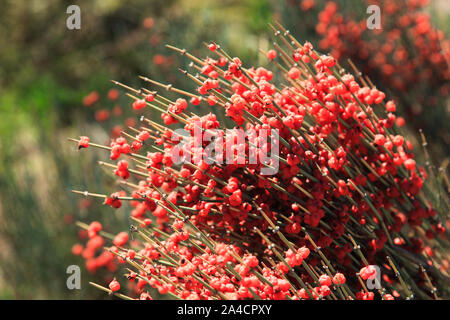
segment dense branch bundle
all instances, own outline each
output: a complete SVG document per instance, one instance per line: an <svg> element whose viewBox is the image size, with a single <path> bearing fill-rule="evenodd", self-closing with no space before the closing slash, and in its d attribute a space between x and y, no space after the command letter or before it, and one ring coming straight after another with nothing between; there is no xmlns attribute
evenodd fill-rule
<svg viewBox="0 0 450 320"><path fill-rule="evenodd" d="M97 147L108 150L114 163L101 162L122 179L123 189L109 196L84 192L78 193L105 199L105 204L118 208L128 200L133 208L131 215L136 224L131 228L136 239L131 242L126 231L115 236L103 233L99 222L79 225L88 230L90 239L86 248L77 247L77 253L102 248L105 236L115 244L98 256L86 255L88 269L93 270L116 261L129 263L127 278L137 283L135 290L144 298L149 298L148 285L161 293L184 299L350 299L437 298L437 292L445 295L448 282L444 253L448 245L445 228L446 216L432 206L433 200L425 195L427 172L415 163L411 144L398 131L396 125L395 104L358 74L354 76L340 68L333 57L317 53L310 43L300 44L281 25L274 29L276 44L266 55L278 69L275 74L264 68L245 68L240 58L232 58L215 43L208 44L213 56L201 60L180 49L168 46L190 59L193 73L181 70L198 85L197 92L191 93L142 77L143 81L181 95L175 102L153 90L135 89L119 83L133 100L133 108L137 110L151 108L160 112L164 125L142 116L140 129L131 128L108 147L92 143L86 136L76 140L80 148ZM227 132L214 113L199 116L192 112L199 103L220 106L236 126ZM108 292L117 292L121 285L114 279L109 289L101 287ZM175 123L183 124L186 134L182 135L173 127ZM212 153L210 141L215 141Z"/></svg>

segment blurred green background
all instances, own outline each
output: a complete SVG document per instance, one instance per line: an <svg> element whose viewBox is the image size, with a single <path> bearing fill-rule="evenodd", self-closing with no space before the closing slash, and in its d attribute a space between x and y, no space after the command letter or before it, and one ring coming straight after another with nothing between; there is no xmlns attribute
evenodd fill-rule
<svg viewBox="0 0 450 320"><path fill-rule="evenodd" d="M99 151L79 152L66 138L87 135L95 142L107 142L111 133L128 117L133 116L128 99L121 95L117 101L108 100L107 94L113 86L109 80L114 79L135 86L142 85L136 76L142 75L183 88L192 89L192 83L176 70L178 66L187 67L186 61L164 47L165 44L172 44L195 53L205 54L203 42L215 41L248 64L267 64L266 59L258 53L258 48L268 49L270 45L270 32L267 24L274 19L280 20L298 36L300 41L310 40L313 44L318 39L314 32L317 11L309 13L298 10L301 1L287 0L188 0L88 0L72 1L50 0L0 0L0 298L39 299L109 299L105 295L87 284L91 280L101 281L107 275L100 272L92 276L83 268L84 260L71 254L71 247L77 240L78 231L73 222L79 220L89 222L97 219L114 228L111 232L126 230L129 224L125 208L115 211L102 205L100 201L89 202L71 193L71 189L110 193L114 179L95 164L108 155ZM66 267L73 264L80 265L82 270L82 290L68 290L66 286ZM81 9L81 30L67 30L66 25L66 7L76 3ZM448 34L450 28L446 1L436 1L447 10L433 10L433 21ZM93 91L98 92L99 100L91 106L83 106L83 99ZM108 120L98 123L99 111L106 111L109 115ZM112 110L119 105L124 115L114 116ZM322 6L325 1L315 1Z"/></svg>

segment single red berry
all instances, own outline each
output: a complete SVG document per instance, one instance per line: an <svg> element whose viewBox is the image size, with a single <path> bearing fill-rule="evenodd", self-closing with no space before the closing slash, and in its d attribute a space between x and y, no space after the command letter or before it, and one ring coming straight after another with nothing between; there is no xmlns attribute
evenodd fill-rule
<svg viewBox="0 0 450 320"><path fill-rule="evenodd" d="M277 54L277 52L276 51L272 49L273 50L269 50L267 53L267 58L270 60L274 60L276 58Z"/></svg>
<svg viewBox="0 0 450 320"><path fill-rule="evenodd" d="M320 281L321 285L326 286L330 286L332 282L332 279L327 275L321 275L319 278L319 283Z"/></svg>
<svg viewBox="0 0 450 320"><path fill-rule="evenodd" d="M90 141L89 137L85 136L81 136L78 144L78 149L85 148L87 148L89 145L89 141Z"/></svg>
<svg viewBox="0 0 450 320"><path fill-rule="evenodd" d="M411 171L413 171L415 168L416 164L415 160L411 159L408 159L404 161L404 164L405 168Z"/></svg>
<svg viewBox="0 0 450 320"><path fill-rule="evenodd" d="M113 241L114 245L117 245L115 246L120 247L124 245L128 242L129 238L129 236L127 232L119 232L121 233L117 234Z"/></svg>
<svg viewBox="0 0 450 320"><path fill-rule="evenodd" d="M195 106L199 105L200 103L200 98L198 97L192 97L190 101L192 105L193 104Z"/></svg>
<svg viewBox="0 0 450 320"><path fill-rule="evenodd" d="M211 51L215 51L217 49L217 45L214 43L212 43L208 45L208 47Z"/></svg>
<svg viewBox="0 0 450 320"><path fill-rule="evenodd" d="M135 258L136 252L133 250L129 250L128 249L127 256L129 259L133 259Z"/></svg>
<svg viewBox="0 0 450 320"><path fill-rule="evenodd" d="M115 278L114 280L110 282L109 287L112 292L116 292L116 291L120 290L120 284Z"/></svg>
<svg viewBox="0 0 450 320"><path fill-rule="evenodd" d="M385 108L386 106L386 110L389 112L394 112L396 111L396 107L395 103L391 100L387 102Z"/></svg>
<svg viewBox="0 0 450 320"><path fill-rule="evenodd" d="M309 255L310 254L310 250L306 247L302 247L297 250L297 254L299 254L304 261Z"/></svg>
<svg viewBox="0 0 450 320"><path fill-rule="evenodd" d="M373 278L376 274L376 270L374 266L370 265L369 266L363 267L360 271L359 273L362 279L365 280L369 279L373 279Z"/></svg>
<svg viewBox="0 0 450 320"><path fill-rule="evenodd" d="M386 140L384 135L380 134L376 134L374 139L374 143L379 146L385 145L384 144Z"/></svg>
<svg viewBox="0 0 450 320"><path fill-rule="evenodd" d="M300 70L298 68L294 67L290 69L288 73L289 78L293 79L294 80L300 77Z"/></svg>
<svg viewBox="0 0 450 320"><path fill-rule="evenodd" d="M336 273L334 277L333 278L333 283L337 285L340 285L345 284L346 280L345 276L341 273Z"/></svg>
<svg viewBox="0 0 450 320"><path fill-rule="evenodd" d="M83 247L81 244L77 244L73 245L72 249L72 253L75 255L81 255L83 251L84 248Z"/></svg>
<svg viewBox="0 0 450 320"><path fill-rule="evenodd" d="M97 221L93 221L89 226L88 228L88 232L89 238L92 238L98 234L98 232L102 230L102 226L101 223Z"/></svg>
<svg viewBox="0 0 450 320"><path fill-rule="evenodd" d="M154 95L152 94L148 94L147 96L146 94L145 100L148 102L152 102L154 99Z"/></svg>
<svg viewBox="0 0 450 320"><path fill-rule="evenodd" d="M134 110L139 110L145 107L146 105L146 101L143 99L139 99L134 101L132 106Z"/></svg>
<svg viewBox="0 0 450 320"><path fill-rule="evenodd" d="M119 96L119 94L118 90L114 89L110 89L107 94L109 99L113 101L117 100Z"/></svg>

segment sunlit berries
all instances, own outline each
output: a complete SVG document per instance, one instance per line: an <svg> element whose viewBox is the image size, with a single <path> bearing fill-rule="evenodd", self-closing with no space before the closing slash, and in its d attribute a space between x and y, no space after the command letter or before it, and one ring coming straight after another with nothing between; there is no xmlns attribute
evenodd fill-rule
<svg viewBox="0 0 450 320"><path fill-rule="evenodd" d="M85 136L81 136L79 141L78 144L78 149L85 148L87 148L89 145L89 141L90 141L89 137Z"/></svg>
<svg viewBox="0 0 450 320"><path fill-rule="evenodd" d="M153 94L149 94L145 96L145 101L150 102L152 102L154 100L154 96Z"/></svg>
<svg viewBox="0 0 450 320"><path fill-rule="evenodd" d="M300 76L300 70L298 68L294 67L290 69L288 73L288 77L294 80L299 78Z"/></svg>
<svg viewBox="0 0 450 320"><path fill-rule="evenodd" d="M113 241L114 245L118 247L122 247L123 246L128 242L129 238L129 236L127 232L120 232L120 233L116 235Z"/></svg>
<svg viewBox="0 0 450 320"><path fill-rule="evenodd" d="M210 43L208 46L209 50L214 51L217 49L217 45L214 43Z"/></svg>
<svg viewBox="0 0 450 320"><path fill-rule="evenodd" d="M137 101L136 99L132 106L134 110L138 110L142 109L146 107L146 101L143 99L138 99Z"/></svg>
<svg viewBox="0 0 450 320"><path fill-rule="evenodd" d="M404 161L404 164L405 168L411 171L415 170L416 164L415 160L412 159L408 159Z"/></svg>
<svg viewBox="0 0 450 320"><path fill-rule="evenodd" d="M346 283L346 279L344 275L341 273L336 273L333 278L333 283L336 285L341 285Z"/></svg>
<svg viewBox="0 0 450 320"><path fill-rule="evenodd" d="M436 249L427 243L445 232L445 226L436 223L437 212L421 192L426 176L425 170L415 163L411 143L396 131L393 101L384 104L385 94L352 74L337 68L333 57L318 54L309 42L293 50L288 46L286 55L299 63L281 58L283 78L262 67L246 67L239 58L229 58L221 49L204 59L193 59L193 65L198 72L194 94L179 90L181 97L148 96L134 92L141 97L133 102L133 109L147 108L161 112L161 120L147 115L141 117L141 122L110 141L109 146L91 145L109 151L110 161L100 163L113 169L121 190L109 195L90 193L114 209L129 208L133 221L128 232L122 231L111 238L96 220L86 227L85 245L74 246L73 252L86 259L86 266L91 273L104 267L111 271L128 267L126 272L133 297L151 298L144 293L152 288L161 294L171 294L183 299L375 299L375 295L364 288L359 280L373 279L376 268L368 264L379 264L388 275L392 273L384 258L400 248L409 256L418 255L430 260L437 256ZM411 273L410 279L420 278L417 266L405 268L404 259L396 259L400 270ZM214 113L196 114L208 105L228 116L229 125ZM394 278L385 289L395 296L394 288L402 288ZM273 152L277 155L266 162L250 162L251 158L259 160ZM266 56L271 60L276 58L277 52L269 51ZM121 289L114 281L109 285L112 291ZM262 169L275 169L270 175L262 175ZM200 108L193 107L202 101L207 102ZM281 56L283 48L275 46ZM182 135L175 129L184 128ZM270 137L257 135L264 132Z"/></svg>
<svg viewBox="0 0 450 320"><path fill-rule="evenodd" d="M321 275L319 278L319 283L320 281L321 285L326 286L330 286L332 283L332 279L327 275Z"/></svg>
<svg viewBox="0 0 450 320"><path fill-rule="evenodd" d="M271 60L274 60L276 58L277 54L277 52L276 51L272 49L273 50L269 50L267 53L267 58Z"/></svg>
<svg viewBox="0 0 450 320"><path fill-rule="evenodd" d="M120 284L115 278L114 280L110 282L109 287L112 292L116 292L120 290Z"/></svg>

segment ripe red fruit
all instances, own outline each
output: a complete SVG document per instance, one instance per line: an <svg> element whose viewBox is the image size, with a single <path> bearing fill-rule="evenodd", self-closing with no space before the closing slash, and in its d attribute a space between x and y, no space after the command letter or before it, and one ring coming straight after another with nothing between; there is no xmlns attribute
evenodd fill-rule
<svg viewBox="0 0 450 320"><path fill-rule="evenodd" d="M379 146L385 145L384 144L386 140L384 135L380 134L376 134L374 139L374 143Z"/></svg>
<svg viewBox="0 0 450 320"><path fill-rule="evenodd" d="M189 169L185 168L184 168L180 170L180 176L184 178L188 178L191 174Z"/></svg>
<svg viewBox="0 0 450 320"><path fill-rule="evenodd" d="M74 245L73 245L72 249L72 253L75 255L81 255L81 252L82 254L84 248L83 247L81 244L76 244Z"/></svg>
<svg viewBox="0 0 450 320"><path fill-rule="evenodd" d="M148 139L150 138L150 134L149 132L144 130L145 131L142 131L138 134L137 139L142 142L143 142Z"/></svg>
<svg viewBox="0 0 450 320"><path fill-rule="evenodd" d="M333 278L333 283L337 285L340 285L345 284L346 280L345 276L341 273L336 273L334 277Z"/></svg>
<svg viewBox="0 0 450 320"><path fill-rule="evenodd" d="M404 137L400 135L398 135L394 137L393 140L394 144L398 147L398 146L402 146L404 142Z"/></svg>
<svg viewBox="0 0 450 320"><path fill-rule="evenodd" d="M134 140L136 141L133 141L131 148L135 151L137 151L141 149L142 147L142 142L138 141Z"/></svg>
<svg viewBox="0 0 450 320"><path fill-rule="evenodd" d="M83 98L83 104L88 107L96 103L99 99L100 95L95 91L93 91Z"/></svg>
<svg viewBox="0 0 450 320"><path fill-rule="evenodd" d="M408 159L404 161L404 164L405 168L411 171L415 170L416 163L415 160L412 159Z"/></svg>
<svg viewBox="0 0 450 320"><path fill-rule="evenodd" d="M400 127L403 127L405 124L405 119L402 117L398 117L396 120L396 125Z"/></svg>
<svg viewBox="0 0 450 320"><path fill-rule="evenodd" d="M146 105L146 101L143 99L139 99L134 101L132 106L134 110L139 110L145 107Z"/></svg>
<svg viewBox="0 0 450 320"><path fill-rule="evenodd" d="M294 80L300 77L300 70L298 68L294 67L290 69L288 73L289 78L293 79Z"/></svg>
<svg viewBox="0 0 450 320"><path fill-rule="evenodd" d="M127 232L120 232L120 233L116 235L113 241L114 245L118 247L124 246L128 241L129 240L129 236Z"/></svg>
<svg viewBox="0 0 450 320"><path fill-rule="evenodd" d="M309 255L310 254L310 250L306 247L302 247L297 250L297 254L299 254L304 261Z"/></svg>
<svg viewBox="0 0 450 320"><path fill-rule="evenodd" d="M271 60L274 60L276 58L277 54L277 52L276 51L272 49L273 50L269 50L267 53L267 58Z"/></svg>
<svg viewBox="0 0 450 320"><path fill-rule="evenodd" d="M210 106L212 106L216 104L217 102L217 97L213 95L209 95L211 96L208 96L207 101Z"/></svg>
<svg viewBox="0 0 450 320"><path fill-rule="evenodd" d="M119 94L118 90L114 89L111 89L109 90L107 95L110 100L114 101L118 99L119 95Z"/></svg>
<svg viewBox="0 0 450 320"><path fill-rule="evenodd" d="M90 141L89 137L85 136L81 136L78 144L78 149L85 148L87 148L89 145L89 141Z"/></svg>
<svg viewBox="0 0 450 320"><path fill-rule="evenodd" d="M128 249L127 256L129 259L133 259L135 258L136 252L133 250L129 250Z"/></svg>
<svg viewBox="0 0 450 320"><path fill-rule="evenodd" d="M387 102L385 108L386 106L386 110L389 112L395 112L396 110L396 106L394 102L390 100L390 101Z"/></svg>
<svg viewBox="0 0 450 320"><path fill-rule="evenodd" d="M360 271L359 273L361 277L363 280L372 279L376 274L376 270L374 266L370 265L369 266L363 267Z"/></svg>
<svg viewBox="0 0 450 320"><path fill-rule="evenodd" d="M208 45L208 47L211 51L215 51L217 49L217 45L214 43L212 43Z"/></svg>
<svg viewBox="0 0 450 320"><path fill-rule="evenodd" d="M199 67L198 93L186 94L194 105L202 99L211 104L220 103L226 113L238 126L230 133L212 130L222 127L214 113L200 116L190 113L182 114L189 104L184 98L165 100L168 108L160 109L165 125L182 122L189 135L180 136L170 128L156 124L133 131L136 140L131 147L125 137L116 137L110 144L110 155L117 165L116 174L123 178L129 176L128 162L119 158L141 148L140 161L133 165L141 168L142 178L124 191L105 196L105 204L118 209L124 200L132 208L131 215L150 238L129 240L129 233L121 232L114 237L112 249L99 255L98 251L104 246L105 239L96 233L101 229L92 224L86 248L74 247L72 251L81 253L90 272L104 267L112 271L122 263L131 262L139 275L130 275L139 290L147 284L161 293L172 293L183 299L199 299L242 298L280 299L295 298L291 293L297 292L303 298L320 299L341 291L339 286L345 283L345 298L357 296L363 300L373 299L373 295L361 290L354 272L363 266L349 254L361 244L368 265L377 263L385 269L390 267L380 260L390 253L387 241L391 233L396 245L413 254L424 252L431 264L438 250L419 233L407 243L396 238L403 226L420 227L425 222L424 230L429 238L444 233L446 228L430 218L436 213L426 199L418 195L426 177L424 169L417 173L408 171L416 168L410 143L391 129L396 120L392 103L387 103L385 115L374 116L375 107L383 109L385 94L348 74L341 74L328 69L336 64L334 58L318 55L308 43L296 50L296 59L310 60L311 66L285 64L282 71L292 86L285 82L278 88L272 72L260 67L243 68L240 60L205 58ZM312 272L320 272L321 259L312 250L328 256L334 268L343 272L331 275L318 273L318 282ZM277 151L279 162L272 159L265 164L278 170L266 178L258 173L265 154ZM211 150L203 140L203 135L215 136L214 146L228 147L227 142L233 142L232 150ZM277 129L279 138L269 141L250 132L262 133L268 129ZM357 236L355 241L346 232L359 234L364 225L373 227L373 237ZM299 291L301 282L291 281L289 271L302 265L294 271L310 286ZM158 151L141 150L142 142L153 139ZM371 266L361 269L361 276L366 279L374 275ZM176 265L163 263L162 256L171 255ZM174 163L173 153L183 156L184 164ZM412 270L410 279L420 280L420 270ZM387 289L402 288L393 278ZM206 162L204 155L216 158L220 164ZM238 133L242 129L248 130L248 136L240 140ZM134 105L144 107L147 100L143 97ZM407 262L400 259L396 262L402 270ZM138 253L128 249L127 243L139 249ZM352 276L347 285L344 273ZM130 232L135 232L138 227L130 226ZM240 150L245 152L240 164ZM233 161L223 162L223 155ZM256 163L251 163L251 158L259 158ZM158 95L159 102L166 98ZM284 259L277 253L284 252ZM202 277L205 282L195 281Z"/></svg>
<svg viewBox="0 0 450 320"><path fill-rule="evenodd" d="M120 290L120 284L115 278L114 280L110 282L109 287L112 292L116 292L116 291Z"/></svg>
<svg viewBox="0 0 450 320"><path fill-rule="evenodd" d="M100 232L98 231L102 230L102 226L100 222L96 221L94 221L89 225L89 229L94 231L95 232Z"/></svg>
<svg viewBox="0 0 450 320"><path fill-rule="evenodd" d="M199 97L192 97L190 101L192 105L196 106L200 104L200 100Z"/></svg>
<svg viewBox="0 0 450 320"><path fill-rule="evenodd" d="M330 295L331 293L331 292L330 288L326 285L322 285L319 289L320 290L318 290L321 295L325 297L326 296Z"/></svg>
<svg viewBox="0 0 450 320"><path fill-rule="evenodd" d="M152 102L154 99L154 95L152 94L148 94L147 96L146 94L145 100L148 102Z"/></svg>
<svg viewBox="0 0 450 320"><path fill-rule="evenodd" d="M321 275L319 278L319 283L320 281L321 285L326 286L330 286L332 283L332 279L327 275Z"/></svg>

